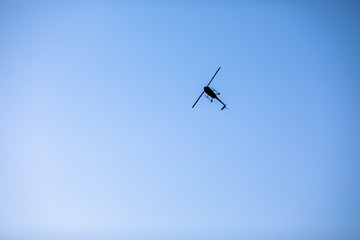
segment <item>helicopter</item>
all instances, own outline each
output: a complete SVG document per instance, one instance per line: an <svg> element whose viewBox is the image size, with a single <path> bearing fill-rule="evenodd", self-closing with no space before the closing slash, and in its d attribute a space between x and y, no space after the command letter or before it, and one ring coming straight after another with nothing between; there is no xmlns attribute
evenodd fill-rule
<svg viewBox="0 0 360 240"><path fill-rule="evenodd" d="M217 96L221 94L214 89L215 88L210 88L209 86L212 81L220 69L221 68L220 66L214 75L211 79L207 86L205 86L203 91L192 107L193 109L197 103L204 93L207 95L205 95L212 103L213 101L213 99L217 99L219 102L223 104L223 107L220 109L222 110L226 108L227 110L226 104L223 103Z"/></svg>

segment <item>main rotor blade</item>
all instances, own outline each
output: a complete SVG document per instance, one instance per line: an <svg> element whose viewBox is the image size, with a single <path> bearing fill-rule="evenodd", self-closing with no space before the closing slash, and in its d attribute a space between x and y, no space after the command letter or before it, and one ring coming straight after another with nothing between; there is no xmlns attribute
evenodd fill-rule
<svg viewBox="0 0 360 240"><path fill-rule="evenodd" d="M204 90L201 94L192 107L193 109L194 107L199 100L202 96L204 92Z"/></svg>
<svg viewBox="0 0 360 240"><path fill-rule="evenodd" d="M220 69L221 68L220 66L210 81L207 86L209 86L212 81Z"/></svg>

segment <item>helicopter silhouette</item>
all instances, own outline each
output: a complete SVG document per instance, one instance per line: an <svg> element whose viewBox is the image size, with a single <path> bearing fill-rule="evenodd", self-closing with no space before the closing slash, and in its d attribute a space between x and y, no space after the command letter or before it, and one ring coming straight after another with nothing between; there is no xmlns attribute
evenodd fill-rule
<svg viewBox="0 0 360 240"><path fill-rule="evenodd" d="M205 95L212 103L213 101L213 99L217 99L219 102L223 104L223 107L220 109L222 110L226 108L227 110L226 104L223 103L217 96L221 94L214 89L215 88L210 88L209 86L212 81L220 69L221 68L220 66L214 75L211 79L207 86L205 86L203 91L192 107L193 109L197 103L204 93L207 95Z"/></svg>

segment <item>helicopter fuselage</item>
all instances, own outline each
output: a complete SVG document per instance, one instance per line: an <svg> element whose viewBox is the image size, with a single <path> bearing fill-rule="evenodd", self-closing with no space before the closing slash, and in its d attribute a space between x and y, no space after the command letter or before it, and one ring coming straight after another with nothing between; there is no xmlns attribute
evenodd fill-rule
<svg viewBox="0 0 360 240"><path fill-rule="evenodd" d="M215 94L215 93L210 87L206 86L204 88L204 92L212 98L217 98L217 94Z"/></svg>

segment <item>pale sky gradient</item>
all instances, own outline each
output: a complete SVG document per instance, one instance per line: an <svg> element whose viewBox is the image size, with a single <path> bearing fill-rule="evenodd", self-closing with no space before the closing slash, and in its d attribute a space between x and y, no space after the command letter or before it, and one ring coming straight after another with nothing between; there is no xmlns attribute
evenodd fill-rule
<svg viewBox="0 0 360 240"><path fill-rule="evenodd" d="M170 3L163 1L52 1L1 1L0 9L0 239L40 239L240 239L256 240L305 239L360 239L360 6L352 1L324 3L273 1L208 1L177 1ZM202 98L193 110L192 105L219 66L223 67L212 84L230 110L220 111L222 104Z"/></svg>

